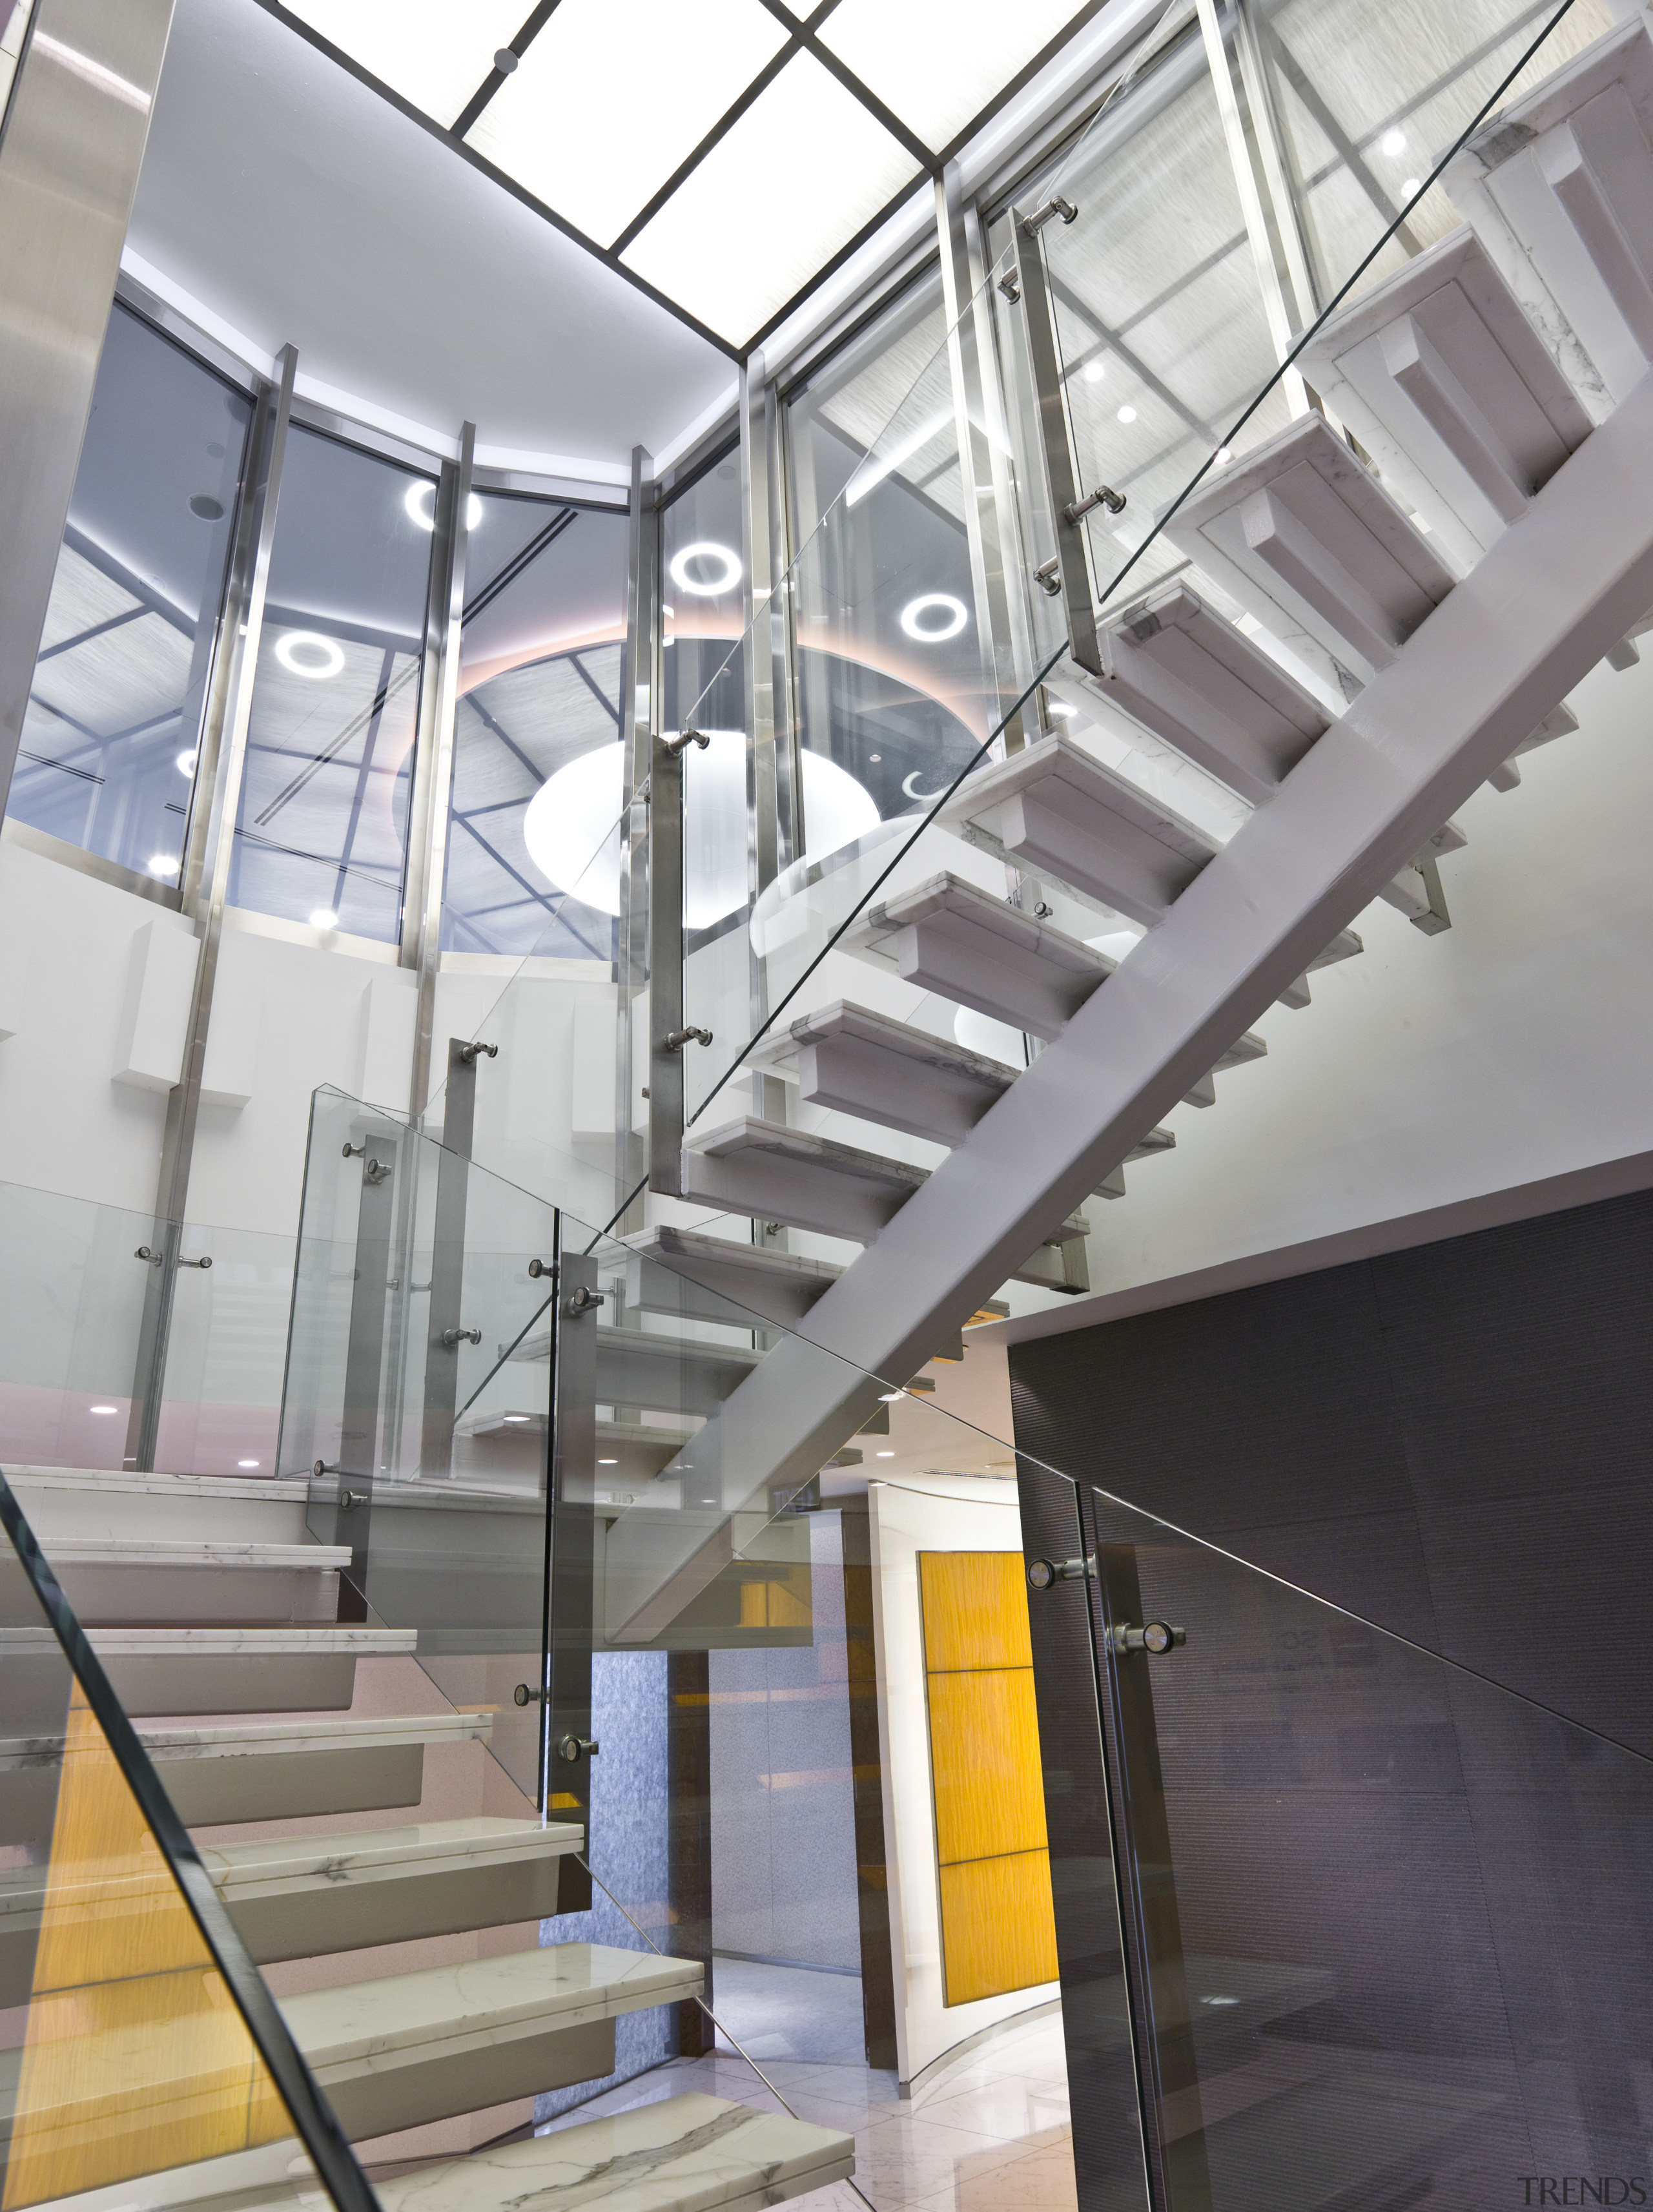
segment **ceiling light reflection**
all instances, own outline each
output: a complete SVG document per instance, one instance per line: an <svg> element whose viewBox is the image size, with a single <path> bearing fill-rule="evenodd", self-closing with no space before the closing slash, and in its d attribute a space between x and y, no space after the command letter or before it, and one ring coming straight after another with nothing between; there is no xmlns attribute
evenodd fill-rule
<svg viewBox="0 0 1653 2212"><path fill-rule="evenodd" d="M292 631L278 638L274 649L277 659L290 673L313 680L327 680L341 673L346 663L342 647L334 641L313 632Z"/></svg>
<svg viewBox="0 0 1653 2212"><path fill-rule="evenodd" d="M428 532L434 532L436 486L428 481L419 481L410 485L404 499L404 508L410 518L420 527ZM483 517L483 503L478 495L472 492L467 500L466 525L468 530L477 529Z"/></svg>
<svg viewBox="0 0 1653 2212"><path fill-rule="evenodd" d="M683 548L672 559L668 568L672 582L680 589L696 597L715 596L732 589L741 580L744 572L741 560L732 550L713 541L701 541ZM690 574L690 563L714 562L720 564L721 572L710 580Z"/></svg>
<svg viewBox="0 0 1653 2212"><path fill-rule="evenodd" d="M951 594L936 592L921 595L909 603L900 614L900 627L905 635L918 642L943 642L959 635L969 622L969 613L963 603ZM939 621L924 619L933 612L941 617Z"/></svg>

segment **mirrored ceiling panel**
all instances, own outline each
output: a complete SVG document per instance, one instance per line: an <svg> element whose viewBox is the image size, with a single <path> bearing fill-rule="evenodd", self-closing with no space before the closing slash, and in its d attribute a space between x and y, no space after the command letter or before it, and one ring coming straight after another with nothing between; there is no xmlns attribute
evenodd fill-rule
<svg viewBox="0 0 1653 2212"><path fill-rule="evenodd" d="M468 134L466 143L599 244L610 246L679 169L787 42L787 30L758 0L562 0Z"/></svg>
<svg viewBox="0 0 1653 2212"><path fill-rule="evenodd" d="M495 52L515 38L528 11L529 0L288 0L292 13L393 91L446 128L452 125L493 70Z"/></svg>
<svg viewBox="0 0 1653 2212"><path fill-rule="evenodd" d="M841 0L819 27L820 40L920 138L936 152L949 145L1070 22L1091 11L1075 7L1075 0L1019 0L1012 7L1000 0Z"/></svg>
<svg viewBox="0 0 1653 2212"><path fill-rule="evenodd" d="M724 135L623 252L624 263L719 334L739 344L782 307L919 173L919 161L811 53L799 51Z"/></svg>

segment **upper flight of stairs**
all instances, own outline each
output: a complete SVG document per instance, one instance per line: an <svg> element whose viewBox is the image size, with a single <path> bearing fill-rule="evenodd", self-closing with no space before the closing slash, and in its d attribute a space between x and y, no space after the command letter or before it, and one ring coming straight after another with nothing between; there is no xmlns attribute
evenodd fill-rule
<svg viewBox="0 0 1653 2212"><path fill-rule="evenodd" d="M1048 1048L1115 969L1116 958L1086 938L1161 925L1253 810L1264 807L1358 700L1644 376L1653 347L1653 40L1641 16L1614 30L1482 129L1445 176L1468 222L1332 318L1301 356L1300 368L1326 408L1211 471L1166 523L1184 569L1104 621L1100 670L1068 659L1046 680L1049 694L1093 724L1089 738L1064 729L975 773L940 811L937 826L973 857L888 892L852 926L837 951ZM1024 1071L845 994L777 1029L751 1056L753 1070L793 1085L800 1104L851 1116L855 1127L825 1135L740 1114L693 1128L683 1149L679 1195L703 1206L872 1244L931 1172L858 1139L883 1127L947 1149L964 1144ZM1377 893L1428 934L1449 927L1438 863L1465 842L1452 821L1440 823ZM759 1311L776 1294L773 1254L724 1239L718 1283ZM1519 757L1577 728L1562 697L1537 696L1531 726L1487 779L1503 792L1520 783ZM1078 1285L1054 1259L1079 1219L1056 1209L1019 1277L1060 1288ZM1261 1054L1261 1040L1240 1035L1186 1096L1210 1105L1215 1073ZM1360 939L1344 927L1309 967L1359 952ZM1606 656L1614 667L1633 665L1639 616ZM781 1300L791 1326L820 1297L795 1286ZM1123 1160L1097 1181L1099 1196L1123 1194ZM1293 1007L1309 1003L1307 971L1279 994ZM1138 1141L1127 1160L1171 1146L1164 1131ZM983 882L982 859L1003 863L1002 880Z"/></svg>
<svg viewBox="0 0 1653 2212"><path fill-rule="evenodd" d="M605 2079L616 2067L616 2022L625 2014L694 2000L705 1979L698 1960L587 1942L538 1943L538 1923L584 1905L582 1826L538 1817L487 1754L494 1713L451 1711L423 1674L374 1675L375 1665L410 1668L414 1634L320 1619L349 1556L306 1535L307 1485L33 1468L7 1474L53 1571L106 1621L88 1630L116 1689L139 1718L138 1731L197 1843L207 1872L253 1960L278 1972L277 2002L318 2082L364 2157L416 2165L383 2194L500 2212L526 2194L628 2209L774 2204L851 2173L854 2146L843 2133L716 2099L683 2097L456 2159L447 2152L520 2128L535 2094ZM53 1825L65 1695L63 1659L8 1549L7 1613L0 1639L9 1735L0 1742L0 1842L32 1844L31 1863L0 1869L0 2009L28 2006L44 1912L81 1911L95 1926L107 1881L129 1877L39 1851ZM167 2098L167 2042L88 2026L75 2068L29 2091L28 2127L71 2142L96 2126L112 2092ZM167 2172L164 2201L291 2203L287 2144ZM517 1501L454 1498L459 1517L424 1515L417 1531L471 1541L475 1511ZM22 2051L0 2050L0 2141L9 2137L18 2108ZM429 1711L349 1711L362 1692L402 1703L418 1681ZM477 1808L453 1816L456 1786ZM57 2201L88 2208L106 2192Z"/></svg>

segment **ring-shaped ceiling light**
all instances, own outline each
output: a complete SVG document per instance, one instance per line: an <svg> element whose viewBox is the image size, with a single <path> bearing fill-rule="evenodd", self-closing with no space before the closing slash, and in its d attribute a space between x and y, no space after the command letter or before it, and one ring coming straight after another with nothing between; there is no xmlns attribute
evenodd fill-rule
<svg viewBox="0 0 1653 2212"><path fill-rule="evenodd" d="M435 531L435 485L422 479L411 484L404 496L404 506L410 518L420 527L428 532ZM472 492L467 500L466 528L475 530L482 520L483 510L479 496Z"/></svg>
<svg viewBox="0 0 1653 2212"><path fill-rule="evenodd" d="M730 549L712 541L702 541L681 549L669 564L669 575L678 588L694 596L716 596L733 588L744 577L742 560ZM696 561L720 562L723 572L709 581L697 580L689 574L689 563Z"/></svg>
<svg viewBox="0 0 1653 2212"><path fill-rule="evenodd" d="M311 680L325 680L338 675L345 666L345 655L341 647L334 641L313 632L294 631L281 635L275 646L276 659L291 673ZM321 653L322 660L297 658L300 651Z"/></svg>
<svg viewBox="0 0 1653 2212"><path fill-rule="evenodd" d="M916 641L929 643L945 641L960 635L969 621L968 609L957 598L947 593L935 592L922 595L910 601L900 614L900 627L905 635ZM941 614L945 618L941 625L926 623L923 618L933 612Z"/></svg>

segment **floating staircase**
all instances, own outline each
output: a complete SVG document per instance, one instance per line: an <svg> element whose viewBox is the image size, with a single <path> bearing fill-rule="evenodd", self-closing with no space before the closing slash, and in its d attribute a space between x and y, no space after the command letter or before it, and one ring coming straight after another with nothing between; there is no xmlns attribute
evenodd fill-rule
<svg viewBox="0 0 1653 2212"><path fill-rule="evenodd" d="M1258 1055L1247 1028L1274 1000L1304 1006L1312 969L1360 951L1352 924L1381 897L1431 935L1449 926L1439 862L1465 842L1451 815L1483 781L1513 790L1522 756L1577 728L1565 696L1597 662L1631 666L1653 596L1653 40L1638 14L1486 125L1445 173L1467 223L1329 319L1300 362L1324 406L1237 459L1222 455L1165 524L1184 570L1105 619L1095 667L1068 657L1046 680L1070 723L969 777L929 832L957 840L961 862L886 893L845 934L838 951L1038 1042L1018 1068L839 996L764 1042L754 1064L796 1085L799 1099L947 1148L929 1169L747 1115L688 1138L679 1193L705 1206L853 1238L864 1249L791 1324L840 1359L781 1342L693 1441L695 1467L732 1513L817 1468L876 1403L881 1376L901 1382L1035 1251L1072 1232L1078 1206L1154 1145L1158 1119L1182 1098L1210 1103L1214 1073ZM614 1638L654 1629L714 1571L715 1550L687 1522L676 1534L621 1524L609 1541ZM754 1306L772 1258L725 1239L718 1280ZM981 861L1017 872L989 889Z"/></svg>

